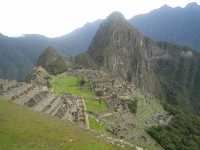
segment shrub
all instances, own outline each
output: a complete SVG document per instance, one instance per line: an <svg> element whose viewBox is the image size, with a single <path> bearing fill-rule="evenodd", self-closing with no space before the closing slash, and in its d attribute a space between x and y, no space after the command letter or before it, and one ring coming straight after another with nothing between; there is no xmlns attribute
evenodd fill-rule
<svg viewBox="0 0 200 150"><path fill-rule="evenodd" d="M129 100L128 105L128 109L129 107L130 112L135 113L137 112L137 106L138 100L134 100L133 102L133 100Z"/></svg>

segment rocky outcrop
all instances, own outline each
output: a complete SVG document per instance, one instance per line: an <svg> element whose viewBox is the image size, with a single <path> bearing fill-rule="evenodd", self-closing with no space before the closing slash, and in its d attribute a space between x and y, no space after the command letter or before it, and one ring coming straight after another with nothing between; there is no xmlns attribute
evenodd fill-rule
<svg viewBox="0 0 200 150"><path fill-rule="evenodd" d="M61 119L66 119L71 121L76 122L82 126L88 127L87 126L87 118L85 105L83 99L80 97L73 96L69 94L66 94L62 96L57 96L48 90L48 88L44 86L37 86L33 84L6 80L0 80L0 96L5 97L6 99L11 101L17 104L25 106L30 108L35 111L42 112L50 115L55 116Z"/></svg>
<svg viewBox="0 0 200 150"><path fill-rule="evenodd" d="M105 69L108 71L123 78L124 80L129 81L135 83L139 87L147 91L152 91L150 92L156 91L159 89L152 69L150 61L158 55L160 55L161 51L156 45L153 41L145 37L139 32L130 25L123 16L121 13L116 12L112 14L102 23L93 40L88 51L88 53L100 69L101 68Z"/></svg>
<svg viewBox="0 0 200 150"><path fill-rule="evenodd" d="M49 80L51 79L51 75L49 75L45 69L40 66L38 67L33 68L33 69L26 77L25 81L34 85L43 86L49 87L50 83L49 85Z"/></svg>
<svg viewBox="0 0 200 150"><path fill-rule="evenodd" d="M44 51L40 56L37 62L37 66L41 66L46 70L47 70L48 73L52 74L56 74L64 72L66 69L66 64L64 60L57 52L54 48L48 47L48 48L44 50Z"/></svg>

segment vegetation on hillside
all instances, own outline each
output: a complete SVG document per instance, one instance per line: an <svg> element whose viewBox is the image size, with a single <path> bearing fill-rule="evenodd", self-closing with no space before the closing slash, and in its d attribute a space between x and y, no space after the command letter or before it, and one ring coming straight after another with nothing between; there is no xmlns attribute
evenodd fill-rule
<svg viewBox="0 0 200 150"><path fill-rule="evenodd" d="M198 51L200 50L200 38L199 40L200 32L199 28L200 24L200 6L196 3L189 3L186 7L182 8L181 7L177 7L173 8L166 5L156 10L154 10L146 14L136 16L132 18L129 22L135 27L141 31L147 36L157 41L165 41L174 42L178 44L185 45L189 46Z"/></svg>
<svg viewBox="0 0 200 150"><path fill-rule="evenodd" d="M162 126L152 127L149 129L148 128L148 133L162 146L167 150L199 150L200 148L200 117L190 114L183 112L177 108L173 109L174 108L170 108L170 112L174 114L174 116L170 123L166 126Z"/></svg>
<svg viewBox="0 0 200 150"><path fill-rule="evenodd" d="M37 62L37 66L41 66L46 69L47 72L54 75L64 72L67 68L67 64L65 62L64 58L60 56L56 50L54 48L48 47L48 48L44 50L44 51L40 56Z"/></svg>
<svg viewBox="0 0 200 150"><path fill-rule="evenodd" d="M28 109L3 100L0 97L0 149L3 150L121 150L121 148L115 146L110 144L105 143L102 139L95 138L93 134L78 127L77 126L66 121L62 121L56 118L49 117L43 114L37 113L38 112L33 112Z"/></svg>
<svg viewBox="0 0 200 150"><path fill-rule="evenodd" d="M95 117L91 116L90 115L89 120L90 129L92 129L100 133L106 132L105 131L105 127L103 123L97 121Z"/></svg>

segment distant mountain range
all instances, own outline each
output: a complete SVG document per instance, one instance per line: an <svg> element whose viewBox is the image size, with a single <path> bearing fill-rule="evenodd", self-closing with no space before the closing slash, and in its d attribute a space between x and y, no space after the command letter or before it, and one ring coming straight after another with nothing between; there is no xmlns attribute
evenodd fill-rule
<svg viewBox="0 0 200 150"><path fill-rule="evenodd" d="M68 34L61 37L53 38L48 38L44 36L38 35L27 35L20 37L14 38L5 36L0 33L0 77L3 78L15 79L22 80L35 64L37 59L44 49L50 46L58 50L61 54L68 55L75 55L86 51L88 48L102 20L98 20L94 22L89 23L82 27ZM189 46L198 51L200 51L200 6L195 3L189 3L185 8L175 7L177 8L172 8L166 5L147 14L136 16L129 20L129 24L130 23L140 31L144 33L147 36L159 41L166 41Z"/></svg>
<svg viewBox="0 0 200 150"><path fill-rule="evenodd" d="M166 41L179 44L188 46L200 52L200 6L196 3L189 3L186 7L182 8L180 7L172 8L166 5L147 14L141 15L139 15L130 19L130 23L137 28L147 36L148 36L158 41Z"/></svg>
<svg viewBox="0 0 200 150"><path fill-rule="evenodd" d="M75 55L87 50L88 47L101 21L99 20L87 24L81 28L74 31L64 36L56 38L48 38L44 36L40 35L25 35L21 37L8 37L4 35L0 34L0 78L16 79L21 80L31 71L33 66L35 65L38 58L43 51L45 49L50 46L53 47L58 50L61 54L69 56L70 55Z"/></svg>

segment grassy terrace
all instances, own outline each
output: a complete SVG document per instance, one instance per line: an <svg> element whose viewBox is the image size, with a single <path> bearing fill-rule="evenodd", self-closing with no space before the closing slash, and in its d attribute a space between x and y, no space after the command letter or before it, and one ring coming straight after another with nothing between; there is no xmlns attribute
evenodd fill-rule
<svg viewBox="0 0 200 150"><path fill-rule="evenodd" d="M105 103L106 102L103 102L99 103L96 99L96 97L94 93L90 90L88 83L86 83L86 85L82 87L80 85L80 78L75 76L57 75L59 76L54 77L51 83L53 89L55 93L60 94L69 93L75 96L79 96L84 98L86 104L87 110L87 111L95 113L100 113L105 112L107 111L107 107ZM104 132L105 130L105 129L104 125L98 122L97 122L95 118L91 116L89 116L89 124L90 128L95 130L98 132Z"/></svg>
<svg viewBox="0 0 200 150"><path fill-rule="evenodd" d="M85 85L84 87L80 87L80 80L79 78L74 76L59 75L55 77L54 78L51 83L52 85L53 90L58 94L70 93L71 94L76 96L80 96L84 98L86 104L87 110L88 111L97 113L100 112L105 112L107 111L107 107L105 103L104 102L100 103L94 98L96 98L94 93L89 89L89 86Z"/></svg>
<svg viewBox="0 0 200 150"><path fill-rule="evenodd" d="M101 133L105 132L105 128L104 124L97 122L95 118L91 116L89 116L89 120L90 128L93 129L98 132Z"/></svg>
<svg viewBox="0 0 200 150"><path fill-rule="evenodd" d="M70 123L66 121L62 121L52 117L49 117L43 114L36 112L31 112L28 108L22 107L6 101L3 101L0 97L0 150L121 150L121 148L105 143L103 140L95 138L94 134L79 128L75 125Z"/></svg>

